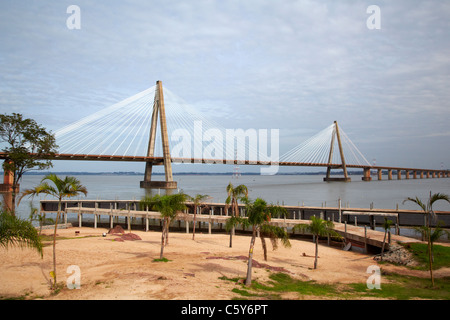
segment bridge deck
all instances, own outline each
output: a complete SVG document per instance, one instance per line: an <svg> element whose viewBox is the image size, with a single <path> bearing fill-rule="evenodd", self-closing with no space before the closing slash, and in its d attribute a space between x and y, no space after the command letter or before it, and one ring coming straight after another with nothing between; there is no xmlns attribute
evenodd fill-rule
<svg viewBox="0 0 450 320"><path fill-rule="evenodd" d="M171 161L177 163L194 163L217 164L231 164L254 165L265 165L288 166L308 166L323 167L342 168L342 164L328 163L317 163L295 162L248 160L224 159L211 159L183 158L171 157ZM126 155L101 155L79 154L65 154L43 155L31 154L37 156L38 156L42 159L59 160L93 161L114 161L137 162L153 162L154 165L163 165L164 161L163 157L132 156ZM440 169L426 169L401 167L381 166L371 166L356 164L346 164L346 167L351 168L378 170L392 170L442 173L446 176L450 174L450 170ZM6 159L9 155L4 152L0 152L0 159Z"/></svg>

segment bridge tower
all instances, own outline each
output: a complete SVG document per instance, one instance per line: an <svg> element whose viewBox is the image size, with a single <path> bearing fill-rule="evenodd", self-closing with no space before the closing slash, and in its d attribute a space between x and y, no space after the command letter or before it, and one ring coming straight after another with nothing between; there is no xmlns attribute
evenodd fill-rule
<svg viewBox="0 0 450 320"><path fill-rule="evenodd" d="M331 143L328 161L327 173L325 178L322 179L325 181L339 181L350 182L351 178L348 175L346 166L345 159L340 137L338 124L337 121L334 121L335 128L334 129L332 135ZM339 150L341 161L341 165L332 164L333 153L335 138L336 137L337 139ZM331 169L339 169L342 168L344 173L344 177L330 177Z"/></svg>
<svg viewBox="0 0 450 320"><path fill-rule="evenodd" d="M164 101L162 82L157 80L153 108L147 156L148 157L154 157L154 153L156 138L158 115L159 115L161 130L161 135L163 154L163 161L149 160L146 163L144 181L140 181L140 188L152 188L175 189L177 188L177 182L173 181L172 168L166 119ZM165 181L151 181L152 169L154 165L164 165L165 175Z"/></svg>

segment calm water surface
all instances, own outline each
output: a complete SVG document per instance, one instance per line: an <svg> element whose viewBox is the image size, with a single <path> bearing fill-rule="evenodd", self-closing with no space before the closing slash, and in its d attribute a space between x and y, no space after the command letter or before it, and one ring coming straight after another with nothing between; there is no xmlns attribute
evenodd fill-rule
<svg viewBox="0 0 450 320"><path fill-rule="evenodd" d="M207 194L212 197L209 201L223 203L227 197L226 187L231 181L234 185L245 184L249 189L249 196L253 199L260 197L269 202L290 205L320 206L324 205L337 207L339 198L343 206L363 208L370 208L372 203L375 208L394 209L398 205L400 209L419 209L411 203L401 204L405 198L417 196L426 201L430 191L450 194L450 178L388 180L384 175L382 181L374 180L370 182L361 181L361 176L353 174L351 183L339 182L323 182L323 175L280 175L274 176L246 175L234 178L230 175L175 175L174 180L178 181L178 188L188 194L193 196L197 194ZM142 198L147 192L138 186L142 176L102 175L76 175L82 184L86 186L88 191L87 199L101 199L105 200L116 199L125 200ZM44 175L26 175L21 182L21 190L37 186ZM29 215L31 198L25 197L18 208L19 216L24 217ZM433 209L450 211L450 204L438 201ZM44 197L35 197L33 204L38 208L40 199L45 199ZM164 190L151 190L152 193L164 193ZM163 175L156 178L163 179Z"/></svg>

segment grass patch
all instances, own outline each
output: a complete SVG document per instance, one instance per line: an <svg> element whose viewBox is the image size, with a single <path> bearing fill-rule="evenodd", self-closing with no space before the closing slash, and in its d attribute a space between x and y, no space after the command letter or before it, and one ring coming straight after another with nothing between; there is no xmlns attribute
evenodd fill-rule
<svg viewBox="0 0 450 320"><path fill-rule="evenodd" d="M355 291L347 291L350 295L364 296L376 298L394 299L401 300L408 300L417 298L422 299L432 299L436 300L440 299L445 300L450 300L450 277L439 278L435 278L435 286L431 287L431 282L429 278L423 278L394 274L389 275L383 275L381 279L381 289L368 289L366 284L353 284L347 285ZM391 281L388 283L384 282L383 279Z"/></svg>
<svg viewBox="0 0 450 320"><path fill-rule="evenodd" d="M89 235L85 236L81 236L69 237L58 236L57 235L56 240L66 240L75 239L90 238L95 237L99 237L102 235ZM48 245L47 241L48 242L52 243L53 241L53 235L51 235L41 234L40 237L42 242L47 244Z"/></svg>
<svg viewBox="0 0 450 320"><path fill-rule="evenodd" d="M427 244L421 243L411 243L406 245L406 248L413 253L414 257L421 265L416 269L428 270L429 255L428 254L428 248ZM444 267L450 267L450 247L435 244L433 247L433 252L434 258L433 265L433 269L438 269Z"/></svg>
<svg viewBox="0 0 450 320"><path fill-rule="evenodd" d="M242 279L243 278L237 277L233 278L229 278L225 276L219 277L220 280L224 280L233 282L235 283Z"/></svg>
<svg viewBox="0 0 450 320"><path fill-rule="evenodd" d="M314 281L303 281L295 279L285 273L273 273L268 277L272 280L267 284L262 284L255 281L251 287L253 289L280 293L287 292L296 292L302 295L327 296L334 295L338 293L336 286L327 284L320 284Z"/></svg>
<svg viewBox="0 0 450 320"><path fill-rule="evenodd" d="M450 277L440 278L435 278L435 286L431 287L430 279L394 274L382 274L381 283L381 289L368 289L366 283L342 284L322 284L315 281L305 281L294 279L289 275L284 273L274 273L269 276L270 280L266 283L260 283L255 280L249 288L240 283L241 288L235 288L231 291L241 296L239 298L261 298L275 300L282 298L283 293L287 293L294 292L299 294L299 298L304 295L318 298L337 299L360 299L364 298L375 299L407 300L420 298L418 299L450 300ZM237 282L240 278L233 278L221 277L220 279Z"/></svg>
<svg viewBox="0 0 450 320"><path fill-rule="evenodd" d="M172 261L167 259L167 258L164 258L160 259L153 259L153 262L167 262Z"/></svg>

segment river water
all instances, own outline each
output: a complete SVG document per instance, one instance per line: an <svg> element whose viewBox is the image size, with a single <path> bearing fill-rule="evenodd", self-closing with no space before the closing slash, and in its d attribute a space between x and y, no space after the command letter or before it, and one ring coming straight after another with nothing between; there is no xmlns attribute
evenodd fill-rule
<svg viewBox="0 0 450 320"><path fill-rule="evenodd" d="M381 181L375 179L369 182L362 181L360 175L352 175L352 182L323 182L323 175L276 175L272 176L254 175L243 175L235 178L231 175L174 175L174 180L178 181L178 189L189 195L206 194L211 197L210 201L223 203L227 196L226 187L230 182L234 185L245 184L249 190L249 197L253 199L260 197L264 199L269 203L290 205L323 206L337 207L340 198L343 207L364 208L373 208L394 209L398 206L399 209L421 209L416 205L409 202L402 204L403 200L408 197L418 197L424 201L428 198L430 192L450 194L450 178L388 180L385 175ZM128 200L141 199L148 191L140 188L139 183L143 176L137 175L77 175L76 177L87 187L88 193L86 199L96 199L109 200L113 199ZM44 175L25 175L20 185L21 190L34 187L41 181ZM30 198L24 197L18 208L18 217L28 217L30 210ZM450 211L450 204L443 201L437 201L434 207L435 210L441 210ZM33 205L39 208L39 199L52 199L51 197L34 197ZM152 193L164 193L164 190L151 190ZM156 176L156 179L163 179L163 176Z"/></svg>

